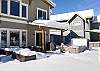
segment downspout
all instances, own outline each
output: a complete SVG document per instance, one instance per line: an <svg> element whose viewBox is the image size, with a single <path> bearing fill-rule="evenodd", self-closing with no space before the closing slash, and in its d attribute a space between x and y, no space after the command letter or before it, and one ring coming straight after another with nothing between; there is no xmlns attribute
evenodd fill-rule
<svg viewBox="0 0 100 71"><path fill-rule="evenodd" d="M85 37L85 20L83 18L84 29L83 28L84 32L84 39Z"/></svg>

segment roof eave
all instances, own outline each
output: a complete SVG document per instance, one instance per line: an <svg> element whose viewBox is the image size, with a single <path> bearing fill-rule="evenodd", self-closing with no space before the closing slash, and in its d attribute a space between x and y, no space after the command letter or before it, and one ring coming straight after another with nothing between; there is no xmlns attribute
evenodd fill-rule
<svg viewBox="0 0 100 71"><path fill-rule="evenodd" d="M55 3L50 0L41 0L50 5L50 8L53 8L57 5Z"/></svg>

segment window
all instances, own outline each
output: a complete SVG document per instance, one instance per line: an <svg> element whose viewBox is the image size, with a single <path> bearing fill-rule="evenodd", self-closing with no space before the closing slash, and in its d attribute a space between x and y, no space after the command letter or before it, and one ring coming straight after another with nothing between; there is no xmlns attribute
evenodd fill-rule
<svg viewBox="0 0 100 71"><path fill-rule="evenodd" d="M38 18L36 19L41 20L46 20L47 18L47 11L42 9L39 9L38 7L37 12L37 16Z"/></svg>
<svg viewBox="0 0 100 71"><path fill-rule="evenodd" d="M22 17L27 17L27 6L22 5Z"/></svg>
<svg viewBox="0 0 100 71"><path fill-rule="evenodd" d="M22 47L26 47L26 32L23 31L22 34Z"/></svg>
<svg viewBox="0 0 100 71"><path fill-rule="evenodd" d="M1 31L1 47L7 47L7 31Z"/></svg>
<svg viewBox="0 0 100 71"><path fill-rule="evenodd" d="M20 42L19 33L20 32L14 31L10 31L10 46L19 46L19 42L20 44L19 40Z"/></svg>
<svg viewBox="0 0 100 71"><path fill-rule="evenodd" d="M15 1L11 0L10 5L10 14L15 16L19 16L20 14L20 5L19 1Z"/></svg>
<svg viewBox="0 0 100 71"><path fill-rule="evenodd" d="M1 13L7 14L7 0L1 0Z"/></svg>

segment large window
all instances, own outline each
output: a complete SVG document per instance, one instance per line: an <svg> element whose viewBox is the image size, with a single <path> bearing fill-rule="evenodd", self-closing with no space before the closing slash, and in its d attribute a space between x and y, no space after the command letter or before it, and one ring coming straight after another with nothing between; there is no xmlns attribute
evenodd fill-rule
<svg viewBox="0 0 100 71"><path fill-rule="evenodd" d="M1 31L1 47L7 47L7 31Z"/></svg>
<svg viewBox="0 0 100 71"><path fill-rule="evenodd" d="M20 40L19 36L19 32L15 31L17 32L13 31L10 31L10 46L19 46L20 41L19 43Z"/></svg>
<svg viewBox="0 0 100 71"><path fill-rule="evenodd" d="M1 13L7 14L7 0L1 0Z"/></svg>
<svg viewBox="0 0 100 71"><path fill-rule="evenodd" d="M47 11L42 9L37 8L37 19L40 20L46 20L47 18Z"/></svg>
<svg viewBox="0 0 100 71"><path fill-rule="evenodd" d="M0 28L0 47L26 47L27 45L27 30L11 29L6 28L8 29L5 28Z"/></svg>
<svg viewBox="0 0 100 71"><path fill-rule="evenodd" d="M20 5L19 1L15 1L11 0L10 5L10 14L15 16L19 16L20 14Z"/></svg>

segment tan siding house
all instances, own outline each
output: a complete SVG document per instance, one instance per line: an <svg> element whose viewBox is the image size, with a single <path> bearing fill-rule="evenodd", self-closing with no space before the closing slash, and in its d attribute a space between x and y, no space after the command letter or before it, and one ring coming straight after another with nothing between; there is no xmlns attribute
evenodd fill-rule
<svg viewBox="0 0 100 71"><path fill-rule="evenodd" d="M0 0L0 48L5 47L23 47L34 46L38 46L44 50L45 50L46 44L48 41L49 43L49 29L47 27L36 25L29 24L29 22L31 22L35 20L49 20L50 10L51 8L52 10L53 6L49 0L45 1L47 0Z"/></svg>

